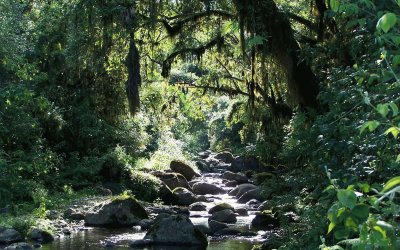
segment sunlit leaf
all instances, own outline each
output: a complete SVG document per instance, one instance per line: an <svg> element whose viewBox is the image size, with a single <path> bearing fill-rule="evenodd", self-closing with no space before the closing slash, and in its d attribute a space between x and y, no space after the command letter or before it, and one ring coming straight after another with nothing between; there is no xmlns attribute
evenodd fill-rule
<svg viewBox="0 0 400 250"><path fill-rule="evenodd" d="M386 118L389 112L389 108L388 104L378 104L377 108L376 108L379 113L385 118Z"/></svg>
<svg viewBox="0 0 400 250"><path fill-rule="evenodd" d="M398 106L394 103L392 102L389 104L393 112L393 116L397 116L399 112Z"/></svg>
<svg viewBox="0 0 400 250"><path fill-rule="evenodd" d="M373 132L380 124L380 122L375 120L371 121L369 121L363 124L360 130L360 134L364 132L366 128L367 129L368 128L370 132Z"/></svg>
<svg viewBox="0 0 400 250"><path fill-rule="evenodd" d="M389 180L385 185L382 191L382 192L386 192L394 187L398 185L400 185L400 176L396 176L398 177L395 177Z"/></svg>
<svg viewBox="0 0 400 250"><path fill-rule="evenodd" d="M386 33L392 28L396 25L397 21L397 18L395 14L390 12L388 13L387 13L380 18L377 24L377 29L381 29L382 30Z"/></svg>
<svg viewBox="0 0 400 250"><path fill-rule="evenodd" d="M339 0L330 0L330 4L331 8L334 12L337 12L339 10L340 2Z"/></svg>
<svg viewBox="0 0 400 250"><path fill-rule="evenodd" d="M398 136L400 131L399 128L395 127L390 127L390 128L386 130L384 134L386 134L384 135L392 134L392 135L396 140Z"/></svg>
<svg viewBox="0 0 400 250"><path fill-rule="evenodd" d="M335 228L336 224L333 222L332 221L329 225L327 234L328 234Z"/></svg>

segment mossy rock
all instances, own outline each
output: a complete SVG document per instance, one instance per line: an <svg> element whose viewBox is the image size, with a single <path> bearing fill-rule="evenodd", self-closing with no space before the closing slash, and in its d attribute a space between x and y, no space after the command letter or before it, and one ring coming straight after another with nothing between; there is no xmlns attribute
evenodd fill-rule
<svg viewBox="0 0 400 250"><path fill-rule="evenodd" d="M219 204L218 204L211 208L208 213L211 214L227 209L229 209L233 211L234 213L235 211L235 209L230 204L226 203L221 203Z"/></svg>
<svg viewBox="0 0 400 250"><path fill-rule="evenodd" d="M170 164L170 169L177 173L182 174L186 179L190 181L193 177L197 177L200 176L192 167L185 163L181 161L173 160Z"/></svg>

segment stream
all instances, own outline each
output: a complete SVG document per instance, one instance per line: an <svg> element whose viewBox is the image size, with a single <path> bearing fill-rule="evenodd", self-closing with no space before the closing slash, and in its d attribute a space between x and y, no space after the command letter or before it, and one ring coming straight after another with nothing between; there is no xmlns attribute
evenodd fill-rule
<svg viewBox="0 0 400 250"><path fill-rule="evenodd" d="M245 204L238 203L236 197L225 194L219 194L215 195L206 195L208 201L204 202L207 207L206 211L190 211L190 219L194 225L207 225L210 215L207 211L215 205L223 202L232 205L235 209L244 208L248 211L248 216L237 216L237 222L233 224L228 224L230 229L236 229L242 232L255 232L255 236L246 237L242 236L208 236L209 246L206 248L210 250L223 249L249 250L257 243L265 241L268 232L264 231L252 231L250 228L251 221L255 217L256 209L252 208ZM132 249L128 244L134 240L142 239L147 232L135 227L131 228L106 228L90 227L69 236L64 236L57 239L51 243L43 245L41 249L58 250L81 249L93 250L96 249ZM194 180L202 181L216 185L224 189L227 193L235 187L227 187L223 182L222 173L206 173ZM147 247L135 248L148 250L159 249L167 250L192 249L199 249L198 247L160 246L145 246Z"/></svg>

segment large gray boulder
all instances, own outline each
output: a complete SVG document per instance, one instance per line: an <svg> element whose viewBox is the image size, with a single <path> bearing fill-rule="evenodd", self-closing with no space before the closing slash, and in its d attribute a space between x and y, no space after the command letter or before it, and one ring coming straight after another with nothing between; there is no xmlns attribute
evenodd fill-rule
<svg viewBox="0 0 400 250"><path fill-rule="evenodd" d="M218 204L213 207L209 210L209 214L214 214L216 212L223 211L221 210L229 209L233 211L234 213L235 211L235 210L233 206L227 203L222 203Z"/></svg>
<svg viewBox="0 0 400 250"><path fill-rule="evenodd" d="M52 233L53 232L47 231L49 230L44 230L40 228L36 227L35 227L31 229L30 234L30 238L33 240L38 241L45 244L46 243L48 243L54 241L54 237Z"/></svg>
<svg viewBox="0 0 400 250"><path fill-rule="evenodd" d="M217 153L214 157L214 158L226 163L230 163L229 164L233 162L235 158L234 157L229 151L222 151L224 152Z"/></svg>
<svg viewBox="0 0 400 250"><path fill-rule="evenodd" d="M172 190L173 190L178 187L182 187L186 188L190 190L187 179L181 174L177 173L169 173L157 171L158 172L152 172L152 174L158 178L163 182Z"/></svg>
<svg viewBox="0 0 400 250"><path fill-rule="evenodd" d="M176 204L178 205L187 206L197 201L197 197L190 191L185 188L179 187L173 190L173 193L176 197Z"/></svg>
<svg viewBox="0 0 400 250"><path fill-rule="evenodd" d="M172 160L170 164L170 168L175 172L183 175L186 179L190 181L193 177L199 177L200 175L191 167L185 163L180 161L178 161Z"/></svg>
<svg viewBox="0 0 400 250"><path fill-rule="evenodd" d="M112 226L127 226L138 225L142 219L148 219L148 215L144 208L139 204L137 200L132 197L127 196L122 196L109 200L105 201L91 208L85 217L85 224L92 226L105 226L103 227Z"/></svg>
<svg viewBox="0 0 400 250"><path fill-rule="evenodd" d="M219 222L228 223L236 223L237 221L237 219L235 213L230 209L227 209L213 213L211 217L210 216L209 221L214 220Z"/></svg>
<svg viewBox="0 0 400 250"><path fill-rule="evenodd" d="M14 229L10 228L0 227L0 244L10 244L16 242L22 241L23 239L23 238L19 232Z"/></svg>
<svg viewBox="0 0 400 250"><path fill-rule="evenodd" d="M235 196L238 198L244 194L245 193L249 191L257 188L258 187L252 184L246 183L247 184L243 184L239 185L228 193L230 194L228 195Z"/></svg>
<svg viewBox="0 0 400 250"><path fill-rule="evenodd" d="M229 171L225 171L223 174L223 178L227 180L234 181L235 181L240 184L249 182L248 181L248 179L246 175L242 173L236 173Z"/></svg>
<svg viewBox="0 0 400 250"><path fill-rule="evenodd" d="M246 203L250 201L251 200L264 201L264 197L261 194L261 190L260 188L256 188L256 189L251 190L243 194L238 200L239 203Z"/></svg>
<svg viewBox="0 0 400 250"><path fill-rule="evenodd" d="M198 202L194 203L189 206L189 210L194 211L206 211L207 206L202 202Z"/></svg>
<svg viewBox="0 0 400 250"><path fill-rule="evenodd" d="M198 182L194 184L192 188L194 193L199 195L214 194L221 194L225 193L225 190L215 185L209 183L203 182Z"/></svg>
<svg viewBox="0 0 400 250"><path fill-rule="evenodd" d="M148 240L157 245L192 245L207 246L208 244L207 237L200 231L196 229L188 217L183 215L172 215L172 216L161 218L157 218L153 226L149 230L145 236L143 240Z"/></svg>
<svg viewBox="0 0 400 250"><path fill-rule="evenodd" d="M228 225L225 223L213 220L211 220L208 222L209 226L210 229L213 233L225 228L228 228Z"/></svg>

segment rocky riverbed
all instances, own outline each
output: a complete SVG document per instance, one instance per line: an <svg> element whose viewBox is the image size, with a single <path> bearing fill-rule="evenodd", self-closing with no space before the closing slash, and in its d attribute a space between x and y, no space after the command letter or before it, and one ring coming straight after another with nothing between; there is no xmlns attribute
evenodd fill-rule
<svg viewBox="0 0 400 250"><path fill-rule="evenodd" d="M4 249L30 249L35 247L45 249L98 249L105 248L124 249L128 248L147 249L251 249L254 244L265 242L268 238L279 226L279 221L271 211L267 210L268 206L264 194L251 178L260 168L255 158L236 157L228 152L216 154L207 151L199 154L197 163L199 171L194 170L186 164L176 161L171 162L170 170L164 171L155 171L150 173L162 180L164 190L163 204L141 202L130 196L109 196L78 200L62 213L56 212L50 212L47 220L41 222L32 230L26 243L19 233L12 229L0 228L0 243Z"/></svg>

